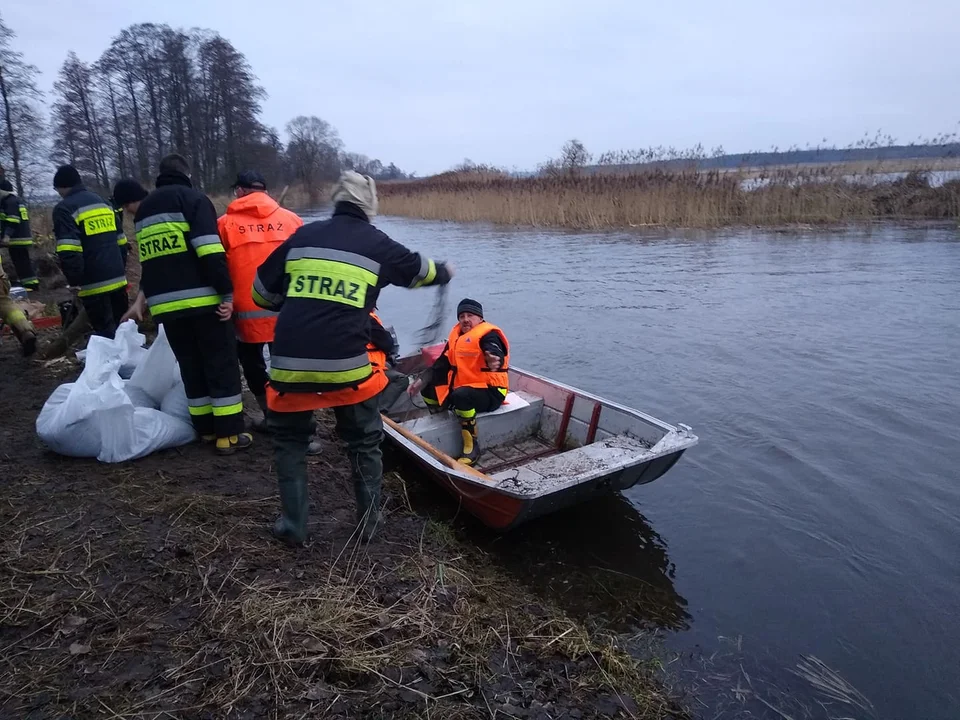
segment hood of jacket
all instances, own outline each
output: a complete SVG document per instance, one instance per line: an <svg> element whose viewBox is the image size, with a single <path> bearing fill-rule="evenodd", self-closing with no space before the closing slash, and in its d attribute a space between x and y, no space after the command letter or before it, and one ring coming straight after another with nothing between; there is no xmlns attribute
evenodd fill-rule
<svg viewBox="0 0 960 720"><path fill-rule="evenodd" d="M168 173L162 173L157 176L155 182L155 187L159 187L171 185L179 185L189 187L193 187L191 180L188 176L178 172L170 172Z"/></svg>
<svg viewBox="0 0 960 720"><path fill-rule="evenodd" d="M264 192L254 192L237 199L230 203L226 211L229 214L242 214L259 218L265 218L275 212L279 207L277 201Z"/></svg>

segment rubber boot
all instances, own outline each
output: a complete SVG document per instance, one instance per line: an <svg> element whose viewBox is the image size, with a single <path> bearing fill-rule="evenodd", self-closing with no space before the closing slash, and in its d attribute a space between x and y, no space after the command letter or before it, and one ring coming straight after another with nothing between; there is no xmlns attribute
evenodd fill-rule
<svg viewBox="0 0 960 720"><path fill-rule="evenodd" d="M218 455L229 455L233 454L238 450L248 449L253 443L253 436L249 433L242 433L229 437L218 437L216 440L216 451Z"/></svg>
<svg viewBox="0 0 960 720"><path fill-rule="evenodd" d="M380 459L373 463L369 457L354 454L351 460L354 469L353 476L357 513L357 523L361 541L367 543L372 540L383 521L381 509L382 481L382 467Z"/></svg>
<svg viewBox="0 0 960 720"><path fill-rule="evenodd" d="M302 545L307 540L307 527L309 504L306 459L304 453L304 438L299 429L292 429L278 422L273 429L274 460L278 477L278 487L281 504L281 513L271 528L274 537L292 546Z"/></svg>
<svg viewBox="0 0 960 720"><path fill-rule="evenodd" d="M254 396L257 404L262 412L262 418L258 420L255 419L250 421L250 425L251 429L257 432L268 433L266 419L268 411L266 395L264 394Z"/></svg>
<svg viewBox="0 0 960 720"><path fill-rule="evenodd" d="M463 445L461 455L458 459L460 463L471 466L475 464L480 455L480 449L477 436L477 427L475 418L466 419L460 417L461 430Z"/></svg>

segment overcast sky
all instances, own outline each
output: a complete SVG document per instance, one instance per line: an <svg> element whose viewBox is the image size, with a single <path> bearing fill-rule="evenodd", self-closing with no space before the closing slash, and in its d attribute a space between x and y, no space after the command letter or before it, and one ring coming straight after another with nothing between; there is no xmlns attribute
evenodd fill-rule
<svg viewBox="0 0 960 720"><path fill-rule="evenodd" d="M960 0L731 0L680 0L658 3L635 0L487 0L324 2L185 0L68 2L64 0L15 0L3 3L3 19L18 33L17 46L43 71L43 88L49 90L67 51L73 48L84 61L95 61L120 29L136 22L216 29L246 55L268 95L262 119L280 129L297 114L316 114L336 126L347 148L423 174L444 170L465 159L530 170L574 136L594 152L656 145L722 147L732 152L828 141L842 145L881 128L903 142L960 129L960 51Z"/></svg>

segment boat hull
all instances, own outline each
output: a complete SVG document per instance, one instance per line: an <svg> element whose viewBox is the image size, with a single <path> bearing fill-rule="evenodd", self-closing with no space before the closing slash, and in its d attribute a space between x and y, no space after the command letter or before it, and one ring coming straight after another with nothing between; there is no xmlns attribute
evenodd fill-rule
<svg viewBox="0 0 960 720"><path fill-rule="evenodd" d="M653 482L672 468L686 450L681 450L646 462L618 473L574 486L562 492L538 497L526 498L504 493L496 488L479 486L438 468L418 454L409 452L403 444L394 441L394 435L387 433L393 445L434 483L460 502L464 509L487 527L502 532L510 530L526 522L581 503L600 495L625 490L635 485Z"/></svg>

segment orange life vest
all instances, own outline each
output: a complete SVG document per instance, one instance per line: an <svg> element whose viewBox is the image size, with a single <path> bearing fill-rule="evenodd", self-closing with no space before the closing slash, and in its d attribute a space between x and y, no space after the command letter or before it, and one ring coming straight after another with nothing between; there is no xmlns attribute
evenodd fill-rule
<svg viewBox="0 0 960 720"><path fill-rule="evenodd" d="M277 412L293 412L357 404L375 396L385 389L388 383L386 375L387 357L386 353L368 342L367 349L373 371L372 375L357 386L324 393L279 393L268 384L267 391L267 403L270 410ZM371 311L371 318L382 325L381 321L374 311Z"/></svg>
<svg viewBox="0 0 960 720"><path fill-rule="evenodd" d="M455 325L448 336L446 354L451 366L446 385L436 385L437 400L442 404L451 390L461 387L483 388L490 387L508 389L509 345L505 335L501 329L485 320L464 335L460 333L459 324ZM480 346L481 337L494 330L499 334L506 353L499 371L491 371L487 366L483 351Z"/></svg>
<svg viewBox="0 0 960 720"><path fill-rule="evenodd" d="M234 320L238 338L241 342L254 343L273 342L277 313L258 307L253 301L251 291L257 269L277 247L304 223L296 214L280 207L276 201L264 192L255 192L232 201L225 214L218 219L218 231L226 253L226 258L234 289Z"/></svg>

